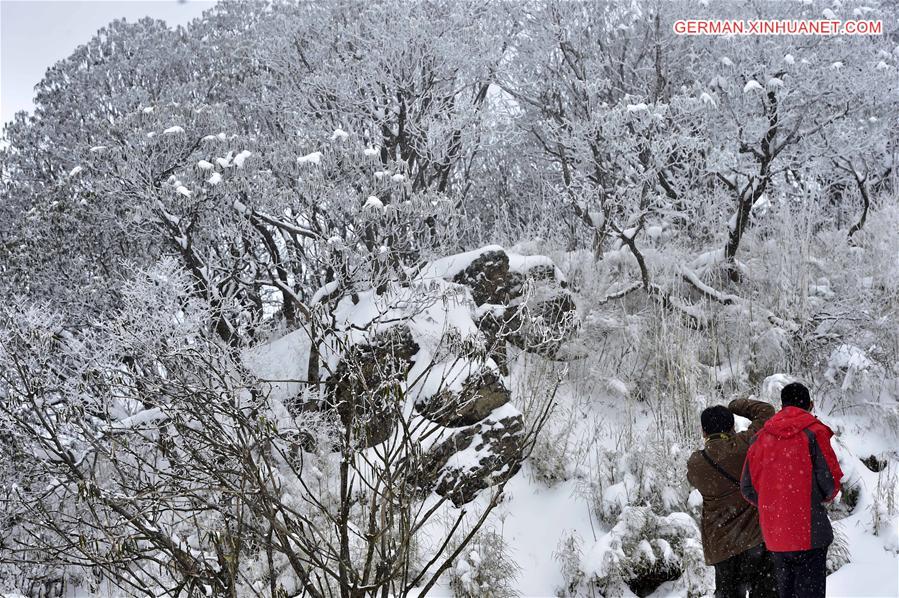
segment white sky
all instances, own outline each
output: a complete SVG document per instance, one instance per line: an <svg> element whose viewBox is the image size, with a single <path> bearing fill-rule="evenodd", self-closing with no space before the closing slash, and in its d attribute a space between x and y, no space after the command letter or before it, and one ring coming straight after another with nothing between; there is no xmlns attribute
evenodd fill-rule
<svg viewBox="0 0 899 598"><path fill-rule="evenodd" d="M41 80L48 67L71 54L75 48L89 40L101 27L118 18L124 18L131 22L147 16L166 21L169 26L184 25L214 4L212 0L28 0L0 0L0 122L8 122L18 110L33 110L33 87Z"/></svg>

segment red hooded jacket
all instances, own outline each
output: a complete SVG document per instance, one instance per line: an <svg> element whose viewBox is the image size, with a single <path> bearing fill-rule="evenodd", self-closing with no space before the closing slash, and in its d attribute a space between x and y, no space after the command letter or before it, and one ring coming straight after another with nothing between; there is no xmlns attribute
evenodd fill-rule
<svg viewBox="0 0 899 598"><path fill-rule="evenodd" d="M796 407L786 407L766 422L755 438L748 452L743 470L741 488L744 497L758 508L760 525L767 549L776 552L804 551L829 545L833 539L833 532L823 504L834 499L840 488L842 472L830 442L833 432L809 412Z"/></svg>

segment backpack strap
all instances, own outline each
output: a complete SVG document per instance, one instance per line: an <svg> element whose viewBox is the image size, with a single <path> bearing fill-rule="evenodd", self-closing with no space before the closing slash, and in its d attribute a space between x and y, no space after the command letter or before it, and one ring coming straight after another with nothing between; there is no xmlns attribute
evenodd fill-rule
<svg viewBox="0 0 899 598"><path fill-rule="evenodd" d="M706 450L702 449L700 453L705 460L720 474L735 486L738 488L740 487L740 482L733 476L724 469L707 454Z"/></svg>

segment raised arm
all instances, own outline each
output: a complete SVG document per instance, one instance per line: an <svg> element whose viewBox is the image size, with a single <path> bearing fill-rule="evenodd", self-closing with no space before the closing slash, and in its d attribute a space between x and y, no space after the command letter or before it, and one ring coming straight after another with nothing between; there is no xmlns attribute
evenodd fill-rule
<svg viewBox="0 0 899 598"><path fill-rule="evenodd" d="M765 422L775 414L775 409L771 404L761 401L746 399L737 399L730 402L728 406L729 410L736 415L750 419L751 423L749 429L739 434L741 435L752 436L758 432L763 426Z"/></svg>

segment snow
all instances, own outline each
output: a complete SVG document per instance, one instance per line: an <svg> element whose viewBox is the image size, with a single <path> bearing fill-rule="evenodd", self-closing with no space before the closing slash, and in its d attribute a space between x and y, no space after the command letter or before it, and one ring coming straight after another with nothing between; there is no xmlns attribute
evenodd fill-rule
<svg viewBox="0 0 899 598"><path fill-rule="evenodd" d="M319 151L316 151L297 158L297 163L303 165L308 164L319 165L321 161L323 153Z"/></svg>
<svg viewBox="0 0 899 598"><path fill-rule="evenodd" d="M763 88L757 81L753 79L748 81L743 88L743 93L747 93L758 90L762 90Z"/></svg>
<svg viewBox="0 0 899 598"><path fill-rule="evenodd" d="M227 135L223 132L216 134L210 134L203 137L203 141L223 141L227 140Z"/></svg>
<svg viewBox="0 0 899 598"><path fill-rule="evenodd" d="M702 103L707 105L716 106L716 101L709 93L703 92L699 98Z"/></svg>
<svg viewBox="0 0 899 598"><path fill-rule="evenodd" d="M363 152L365 156L370 157L375 157L379 155L380 151L379 149L375 148L366 148Z"/></svg>
<svg viewBox="0 0 899 598"><path fill-rule="evenodd" d="M334 293L339 287L339 281L334 280L327 283L315 292L310 302L313 306L321 302L328 296Z"/></svg>
<svg viewBox="0 0 899 598"><path fill-rule="evenodd" d="M777 77L772 77L767 81L766 86L770 89L775 89L783 87L784 83L783 80Z"/></svg>
<svg viewBox="0 0 899 598"><path fill-rule="evenodd" d="M791 54L786 54L783 59L785 63L789 65L793 65L795 63L795 59L793 55Z"/></svg>
<svg viewBox="0 0 899 598"><path fill-rule="evenodd" d="M548 256L525 256L509 252L506 252L509 259L509 267L510 271L521 273L525 273L535 267L542 266L556 269L553 262ZM557 275L561 276L560 270Z"/></svg>
<svg viewBox="0 0 899 598"><path fill-rule="evenodd" d="M795 377L790 375L781 373L777 373L769 376L764 379L761 385L761 391L759 399L777 405L780 403L780 393L785 385L798 381Z"/></svg>
<svg viewBox="0 0 899 598"><path fill-rule="evenodd" d="M228 168L231 166L233 157L233 151L228 153L226 157L217 157L215 160L218 165L222 168Z"/></svg>
<svg viewBox="0 0 899 598"><path fill-rule="evenodd" d="M175 190L176 192L177 193L185 197L191 197L192 195L191 191L187 189L184 185L178 185Z"/></svg>
<svg viewBox="0 0 899 598"><path fill-rule="evenodd" d="M771 203L767 195L763 194L755 201L750 209L750 212L753 217L759 217L764 216L771 207Z"/></svg>
<svg viewBox="0 0 899 598"><path fill-rule="evenodd" d="M83 170L82 166L78 165L80 166L76 166L67 174L70 178L75 176L82 172Z"/></svg>
<svg viewBox="0 0 899 598"><path fill-rule="evenodd" d="M448 279L452 279L455 275L469 267L473 262L487 252L496 251L503 251L503 247L496 245L490 245L471 251L457 254L439 259L430 263L423 268L419 275L420 279L425 280L439 278Z"/></svg>
<svg viewBox="0 0 899 598"><path fill-rule="evenodd" d="M728 67L733 66L733 62L726 56L722 56L720 60L721 64Z"/></svg>
<svg viewBox="0 0 899 598"><path fill-rule="evenodd" d="M243 150L233 158L233 164L238 168L242 168L247 158L248 158L253 154L247 150Z"/></svg>
<svg viewBox="0 0 899 598"><path fill-rule="evenodd" d="M833 10L829 8L825 8L822 12L823 17L828 20L835 20L838 18L834 11Z"/></svg>
<svg viewBox="0 0 899 598"><path fill-rule="evenodd" d="M376 196L372 195L367 198L362 208L369 209L383 209L384 205L382 201Z"/></svg>
<svg viewBox="0 0 899 598"><path fill-rule="evenodd" d="M828 577L826 595L835 598L867 598L882 597L886 598L899 596L899 559L894 551L889 550L884 544L883 539L866 532L857 520L851 519L842 526L846 532L850 549L850 562Z"/></svg>
<svg viewBox="0 0 899 598"><path fill-rule="evenodd" d="M216 172L211 175L207 181L210 185L215 185L219 184L222 180L222 176L221 174Z"/></svg>
<svg viewBox="0 0 899 598"><path fill-rule="evenodd" d="M132 429L147 424L154 423L166 418L167 414L161 408L157 407L144 410L136 414L110 424L110 429L115 430L123 430Z"/></svg>
<svg viewBox="0 0 899 598"><path fill-rule="evenodd" d="M595 525L591 521L590 506L583 498L576 480L570 480L548 488L529 482L529 467L527 463L522 469L506 486L504 493L506 498L495 511L494 519L502 522L503 537L511 547L513 557L520 569L517 581L517 587L522 596L556 596L556 588L564 584L564 579L553 553L557 548L559 540L566 532L577 532L582 538L592 538Z"/></svg>
<svg viewBox="0 0 899 598"><path fill-rule="evenodd" d="M397 183L401 183L405 180L406 176L400 173L395 173L397 174L392 175L391 179L395 182Z"/></svg>
<svg viewBox="0 0 899 598"><path fill-rule="evenodd" d="M826 367L833 369L864 369L869 367L874 364L866 355L864 351L858 347L848 344L842 344L832 351Z"/></svg>
<svg viewBox="0 0 899 598"><path fill-rule="evenodd" d="M265 382L270 390L270 398L282 403L291 399L302 391L307 374L310 345L309 337L305 330L299 329L271 342L253 347L243 352L243 362L261 381Z"/></svg>
<svg viewBox="0 0 899 598"><path fill-rule="evenodd" d="M89 149L90 152L95 153L100 152L106 149L106 146L102 145L97 145L99 146L94 146Z"/></svg>
<svg viewBox="0 0 899 598"><path fill-rule="evenodd" d="M695 270L700 271L704 271L712 267L720 264L724 262L724 249L716 249L702 253L691 262L690 267Z"/></svg>
<svg viewBox="0 0 899 598"><path fill-rule="evenodd" d="M330 137L330 141L344 141L349 137L349 133L339 128L337 128Z"/></svg>
<svg viewBox="0 0 899 598"><path fill-rule="evenodd" d="M843 67L843 62L841 61L837 61L831 64L831 68L837 70Z"/></svg>
<svg viewBox="0 0 899 598"><path fill-rule="evenodd" d="M213 164L205 160L199 160L197 163L197 167L202 170L211 170L215 167L214 166Z"/></svg>
<svg viewBox="0 0 899 598"><path fill-rule="evenodd" d="M646 103L641 102L636 104L628 104L626 108L627 112L633 113L643 111L648 111L648 107Z"/></svg>
<svg viewBox="0 0 899 598"><path fill-rule="evenodd" d="M418 403L428 399L443 391L453 391L457 392L462 390L464 382L484 367L484 363L462 358L454 358L433 365L423 376L416 378L409 377L414 381L408 390L409 396L414 402Z"/></svg>
<svg viewBox="0 0 899 598"><path fill-rule="evenodd" d="M146 107L142 109L142 112L145 114L149 114L153 112L155 108L151 107Z"/></svg>
<svg viewBox="0 0 899 598"><path fill-rule="evenodd" d="M175 125L164 130L163 133L166 134L183 134L184 130L181 126Z"/></svg>

